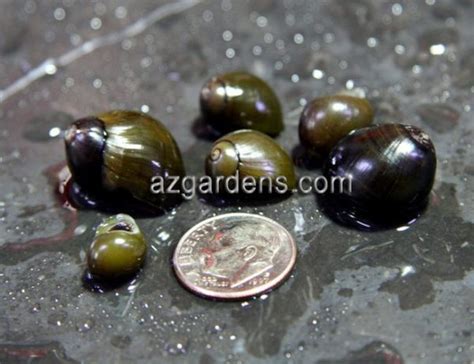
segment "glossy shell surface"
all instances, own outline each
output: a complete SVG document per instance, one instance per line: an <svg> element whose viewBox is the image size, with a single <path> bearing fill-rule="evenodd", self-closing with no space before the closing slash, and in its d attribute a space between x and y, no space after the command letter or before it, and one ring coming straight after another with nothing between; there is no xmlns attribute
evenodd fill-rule
<svg viewBox="0 0 474 364"><path fill-rule="evenodd" d="M144 237L133 218L124 214L120 214L108 218L98 226L95 236L95 238L90 247L87 256L87 262L90 273L94 276L104 279L116 279L134 274L140 269L145 260L147 250L147 246Z"/></svg>
<svg viewBox="0 0 474 364"><path fill-rule="evenodd" d="M330 194L331 209L338 216L347 218L347 222L362 225L371 225L371 216L376 220L381 222L385 220L389 225L391 219L396 223L404 221L408 222L424 208L433 185L436 171L436 153L432 142L428 135L418 128L413 126L398 124L385 124L355 131L339 142L333 149L328 157L324 170L324 174L328 180L336 178L351 178L351 187L346 183L343 192L334 191Z"/></svg>
<svg viewBox="0 0 474 364"><path fill-rule="evenodd" d="M357 129L369 126L373 120L373 109L367 100L356 97L344 95L333 95L314 99L306 105L301 115L299 125L299 135L302 145L309 150L317 153L321 155L327 155L334 145L351 131Z"/></svg>
<svg viewBox="0 0 474 364"><path fill-rule="evenodd" d="M206 160L205 168L207 174L213 177L222 176L231 176L238 172L240 179L249 176L257 179L263 177L268 177L272 180L276 180L279 177L285 177L288 188L291 189L295 187L296 183L296 179L293 161L286 151L277 143L273 139L262 133L252 130L240 130L223 136L215 142Z"/></svg>
<svg viewBox="0 0 474 364"><path fill-rule="evenodd" d="M163 194L155 194L150 191L151 179L155 176L159 176L165 179L170 176L182 177L185 173L180 151L172 135L160 122L147 115L133 111L111 111L97 116L78 120L72 125L66 133L66 153L69 167L73 177L83 189L98 195L103 191L111 192L124 191L143 203L159 207L163 204L167 197Z"/></svg>
<svg viewBox="0 0 474 364"><path fill-rule="evenodd" d="M266 82L254 75L244 72L232 72L212 77L204 86L201 91L200 98L201 111L204 119L208 123L219 132L224 133L240 129L252 129L274 136L278 135L284 128L282 111L280 103L275 93L272 89Z"/></svg>

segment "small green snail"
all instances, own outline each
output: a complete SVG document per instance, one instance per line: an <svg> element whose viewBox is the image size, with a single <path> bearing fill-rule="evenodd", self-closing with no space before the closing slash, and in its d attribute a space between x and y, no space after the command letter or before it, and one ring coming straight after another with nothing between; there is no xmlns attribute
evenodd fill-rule
<svg viewBox="0 0 474 364"><path fill-rule="evenodd" d="M65 133L65 141L67 161L73 180L86 192L100 198L104 193L124 191L138 201L146 205L156 208L161 208L171 197L164 194L155 194L150 191L150 185L152 177L184 176L185 172L180 151L173 137L163 124L149 116L135 111L111 111L97 116L92 116L80 119L74 122Z"/></svg>
<svg viewBox="0 0 474 364"><path fill-rule="evenodd" d="M89 270L92 275L101 279L113 280L129 276L137 272L142 266L145 260L147 249L147 245L143 235L133 218L125 214L119 214L105 219L97 228L94 240L89 249L87 255L87 262Z"/></svg>
<svg viewBox="0 0 474 364"><path fill-rule="evenodd" d="M229 177L238 174L240 182L246 177L252 177L256 179L269 179L273 182L277 181L277 178L283 178L288 190L292 190L296 185L296 179L293 161L286 151L270 137L258 131L243 129L228 134L220 138L214 143L205 163L206 174L212 177Z"/></svg>
<svg viewBox="0 0 474 364"><path fill-rule="evenodd" d="M341 139L353 130L372 125L374 112L368 101L362 98L345 95L334 95L314 99L306 105L301 115L299 125L299 135L301 143L306 149L322 156L326 156L337 143Z"/></svg>
<svg viewBox="0 0 474 364"><path fill-rule="evenodd" d="M219 75L212 78L205 84L200 93L200 101L201 111L204 118L213 128L220 132L225 133L240 129L251 129L259 131L272 136L278 135L284 128L281 105L276 95L269 85L261 79L251 74L244 72L232 72Z"/></svg>

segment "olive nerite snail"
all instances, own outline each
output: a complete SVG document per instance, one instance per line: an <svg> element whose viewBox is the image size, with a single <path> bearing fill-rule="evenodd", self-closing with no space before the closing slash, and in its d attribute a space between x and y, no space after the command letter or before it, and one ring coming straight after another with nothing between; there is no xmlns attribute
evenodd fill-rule
<svg viewBox="0 0 474 364"><path fill-rule="evenodd" d="M339 140L353 130L369 126L372 122L374 113L372 108L368 101L362 98L344 95L335 95L317 98L308 103L305 107L301 115L299 123L299 137L302 145L308 150L315 153L320 156L326 156Z"/></svg>
<svg viewBox="0 0 474 364"><path fill-rule="evenodd" d="M65 139L67 162L74 182L91 195L99 197L103 194L109 192L119 193L124 192L140 203L150 207L160 209L177 196L168 196L164 194L155 194L150 191L150 185L152 177L184 176L185 172L180 151L172 135L160 122L142 113L131 111L112 111L96 116L87 117L75 121L65 133Z"/></svg>
<svg viewBox="0 0 474 364"><path fill-rule="evenodd" d="M284 128L281 105L277 97L269 85L261 79L251 74L244 72L232 72L213 77L203 87L200 94L200 101L201 111L205 121L209 123L214 129L222 133L225 133L240 129L251 129L259 131L272 136L278 135Z"/></svg>
<svg viewBox="0 0 474 364"><path fill-rule="evenodd" d="M400 124L383 124L354 131L340 141L333 149L327 158L323 173L327 179L338 177L351 177L351 188L345 188L343 192L326 194L322 200L324 209L339 222L362 228L380 228L409 223L419 216L426 204L433 185L436 169L436 153L431 139L418 127Z"/></svg>
<svg viewBox="0 0 474 364"><path fill-rule="evenodd" d="M266 179L268 184L273 183L273 188L278 179L284 183L289 191L296 186L296 177L292 160L286 151L270 137L258 131L245 129L230 133L220 138L214 143L205 163L205 168L206 174L212 177L226 177L233 176L237 174L240 181L250 178L263 181ZM269 192L274 191L271 187Z"/></svg>
<svg viewBox="0 0 474 364"><path fill-rule="evenodd" d="M87 262L90 273L95 277L100 279L111 280L119 279L130 276L137 272L142 266L145 260L147 250L147 246L144 237L133 218L124 214L119 214L110 217L103 221L97 228L94 240L89 248L87 255Z"/></svg>

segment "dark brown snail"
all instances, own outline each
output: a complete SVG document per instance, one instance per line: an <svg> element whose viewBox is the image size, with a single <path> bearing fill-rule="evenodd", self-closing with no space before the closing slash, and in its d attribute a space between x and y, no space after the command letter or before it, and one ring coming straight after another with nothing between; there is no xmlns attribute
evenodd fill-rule
<svg viewBox="0 0 474 364"><path fill-rule="evenodd" d="M369 126L373 120L373 109L366 99L345 95L333 95L314 99L306 105L301 115L299 125L299 135L301 143L306 149L322 156L326 156L337 142L353 130Z"/></svg>
<svg viewBox="0 0 474 364"><path fill-rule="evenodd" d="M408 223L417 217L426 205L434 180L436 168L436 156L434 147L429 136L417 127L399 124L384 124L354 131L339 142L328 156L324 169L324 175L328 181L335 181L339 178L351 178L350 187L348 180L333 191L326 193L322 199L323 207L328 214L340 222L362 228L378 228L389 227Z"/></svg>
<svg viewBox="0 0 474 364"><path fill-rule="evenodd" d="M215 142L206 160L205 167L207 175L214 177L227 177L238 175L239 181L252 178L258 182L260 180L277 187L277 183L283 183L290 192L296 185L296 180L294 166L292 160L286 151L270 137L260 132L252 130L238 130L222 137Z"/></svg>
<svg viewBox="0 0 474 364"><path fill-rule="evenodd" d="M115 192L119 193L124 192L143 204L157 208L161 208L170 196L152 193L150 189L152 177L161 176L165 181L170 176L184 176L185 172L179 149L174 139L170 133L161 123L147 115L132 111L111 111L100 115L88 117L75 121L66 132L65 138L67 162L75 183L89 194L100 197L104 193Z"/></svg>
<svg viewBox="0 0 474 364"><path fill-rule="evenodd" d="M203 87L200 94L200 99L201 111L204 118L213 128L222 133L226 133L232 131L240 129L252 129L274 136L278 135L284 128L281 106L277 97L269 85L259 78L251 74L244 72L232 72L213 77Z"/></svg>
<svg viewBox="0 0 474 364"><path fill-rule="evenodd" d="M142 266L145 260L147 250L147 246L144 237L133 218L124 214L121 214L107 218L97 228L94 240L89 249L87 255L87 262L90 273L96 278L109 280L118 279L132 275L138 271Z"/></svg>

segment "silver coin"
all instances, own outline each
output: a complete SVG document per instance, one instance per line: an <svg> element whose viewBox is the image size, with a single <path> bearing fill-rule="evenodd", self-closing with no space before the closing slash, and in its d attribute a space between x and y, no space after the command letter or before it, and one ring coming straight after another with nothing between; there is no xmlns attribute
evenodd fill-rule
<svg viewBox="0 0 474 364"><path fill-rule="evenodd" d="M295 264L296 256L296 247L294 239L286 229L271 219L258 215L243 213L230 213L214 217L203 221L187 231L178 243L173 256L173 266L179 280L188 288L197 294L211 298L228 299L240 299L261 294L279 285L289 274Z"/></svg>

